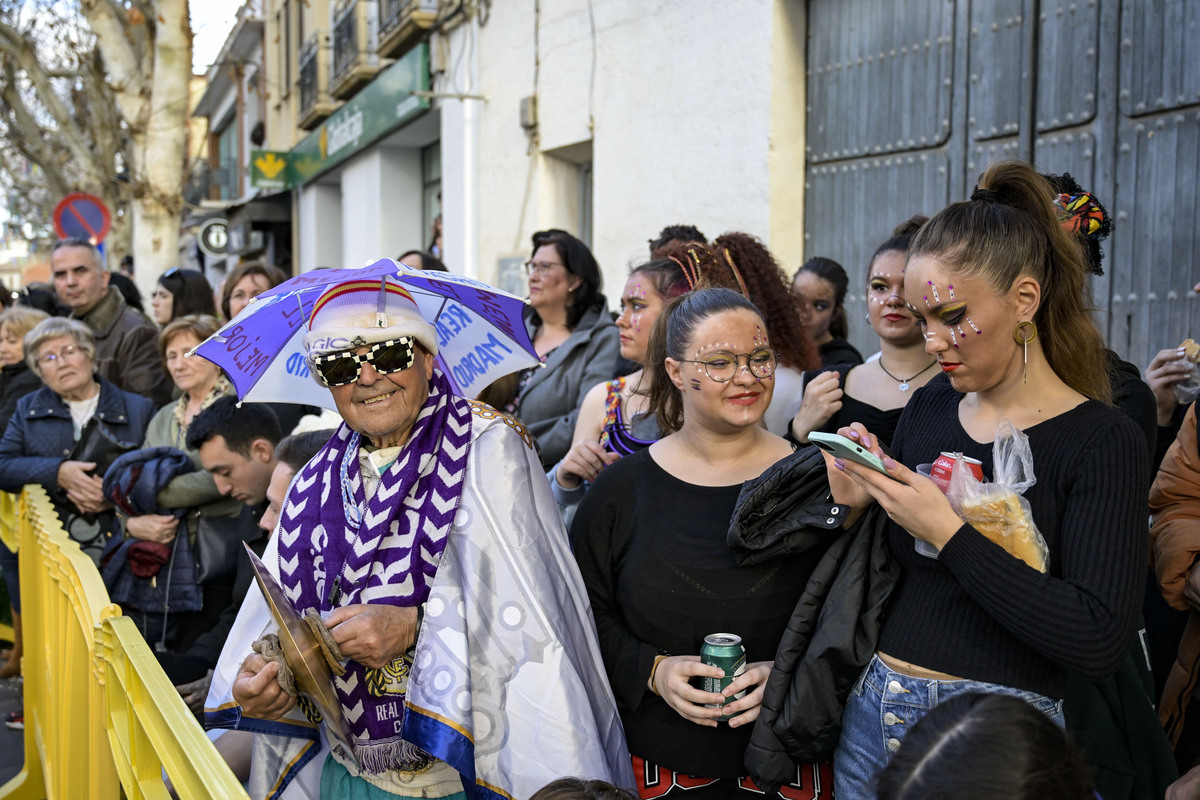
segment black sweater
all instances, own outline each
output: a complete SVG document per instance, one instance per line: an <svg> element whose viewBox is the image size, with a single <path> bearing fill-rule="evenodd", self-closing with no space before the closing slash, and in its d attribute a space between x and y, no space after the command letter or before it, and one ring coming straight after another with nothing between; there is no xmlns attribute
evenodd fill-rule
<svg viewBox="0 0 1200 800"><path fill-rule="evenodd" d="M1141 602L1148 546L1146 441L1136 425L1119 411L1088 400L1076 408L1025 430L1030 440L1037 483L1024 493L1050 552L1049 573L1043 574L1014 558L969 525L962 525L934 561L915 553L913 537L893 522L889 533L890 545L904 571L884 623L878 650L917 665L969 679L997 683L1060 697L1065 694L1068 670L1098 680L1114 672L1129 648ZM924 386L907 406L892 446L897 459L909 467L933 461L941 451L960 451L981 461L989 481L992 474L992 445L974 442L958 422L958 403L962 396L947 384Z"/></svg>
<svg viewBox="0 0 1200 800"><path fill-rule="evenodd" d="M749 663L772 660L784 630L820 554L777 559L759 565L738 567L726 538L741 486L707 487L688 484L665 472L644 449L613 464L602 472L578 508L571 534L575 555L592 604L601 650L631 752L663 767L705 777L738 777L746 774L744 756L753 725L706 727L687 721L646 687L655 654L698 655L706 634L728 631L742 636Z"/></svg>

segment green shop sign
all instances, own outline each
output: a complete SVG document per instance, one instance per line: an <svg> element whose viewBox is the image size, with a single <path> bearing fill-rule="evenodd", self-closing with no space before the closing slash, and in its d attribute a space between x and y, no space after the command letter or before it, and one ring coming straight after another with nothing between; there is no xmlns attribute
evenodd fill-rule
<svg viewBox="0 0 1200 800"><path fill-rule="evenodd" d="M278 167L278 158L286 159L286 169L261 184L263 188L293 188L304 184L323 172L342 162L420 114L430 106L429 98L413 95L414 91L429 92L428 44L422 43L383 71L288 153L274 153L275 160L263 151L253 151L252 162L257 156L272 169ZM258 163L252 163L252 178L266 177L266 171ZM279 183L286 175L286 187Z"/></svg>

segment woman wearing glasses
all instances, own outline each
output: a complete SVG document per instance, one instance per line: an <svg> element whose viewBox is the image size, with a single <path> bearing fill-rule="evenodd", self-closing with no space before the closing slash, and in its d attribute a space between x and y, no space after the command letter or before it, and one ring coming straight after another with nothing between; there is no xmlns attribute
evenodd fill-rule
<svg viewBox="0 0 1200 800"><path fill-rule="evenodd" d="M105 512L110 508L101 491L102 476L94 473L96 464L69 459L85 427L94 417L119 442L140 443L154 412L153 400L121 390L94 374L95 343L91 330L80 321L49 317L24 336L24 350L28 364L46 385L21 399L0 443L0 490L18 493L27 482L45 486L67 531L93 559L97 561L111 530L111 520Z"/></svg>
<svg viewBox="0 0 1200 800"><path fill-rule="evenodd" d="M543 467L548 468L561 460L571 446L578 410L587 392L598 383L612 377L619 349L619 335L608 312L599 266L584 242L559 229L534 233L532 258L527 264L529 303L526 324L543 367L528 369L519 374L514 399L502 409L518 417L537 441Z"/></svg>
<svg viewBox="0 0 1200 800"><path fill-rule="evenodd" d="M704 289L673 299L658 319L647 357L647 369L655 370L651 406L666 437L604 469L582 502L571 531L574 550L592 605L603 656L625 730L643 798L676 792L703 798L755 792L745 779L744 755L778 643L815 563L806 557L739 567L725 540L742 485L793 452L790 444L758 425L773 396L776 357L759 310L738 293L727 289ZM745 671L720 694L696 689L695 678L721 678L722 670L699 662L705 636L718 631L739 635L746 650Z"/></svg>

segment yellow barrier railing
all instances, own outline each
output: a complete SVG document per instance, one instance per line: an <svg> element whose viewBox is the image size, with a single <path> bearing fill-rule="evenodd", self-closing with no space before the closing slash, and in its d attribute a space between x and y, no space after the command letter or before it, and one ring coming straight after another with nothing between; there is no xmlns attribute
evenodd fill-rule
<svg viewBox="0 0 1200 800"><path fill-rule="evenodd" d="M0 546L5 546L12 552L18 552L19 520L20 510L18 496L7 493L0 493ZM13 641L14 632L11 625L0 623L0 640Z"/></svg>
<svg viewBox="0 0 1200 800"><path fill-rule="evenodd" d="M25 765L21 773L0 788L0 798L65 800L118 798L169 798L162 774L168 775L178 798L247 798L246 793L205 735L134 626L109 599L100 576L90 558L66 535L43 488L29 485L21 497L18 519L25 656L21 669L24 675Z"/></svg>

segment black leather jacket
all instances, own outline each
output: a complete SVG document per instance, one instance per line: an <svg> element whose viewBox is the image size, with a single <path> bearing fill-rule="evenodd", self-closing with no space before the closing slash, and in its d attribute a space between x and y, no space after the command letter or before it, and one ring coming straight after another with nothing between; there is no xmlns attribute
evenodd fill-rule
<svg viewBox="0 0 1200 800"><path fill-rule="evenodd" d="M743 487L732 521L728 541L740 563L752 563L817 547L825 549L794 611L779 646L746 754L746 766L755 783L769 794L796 775L796 764L830 760L840 736L842 711L851 690L875 651L887 601L900 573L889 552L885 534L888 516L875 504L848 531L841 527L849 508L832 503L823 457L812 445L783 460Z"/></svg>

